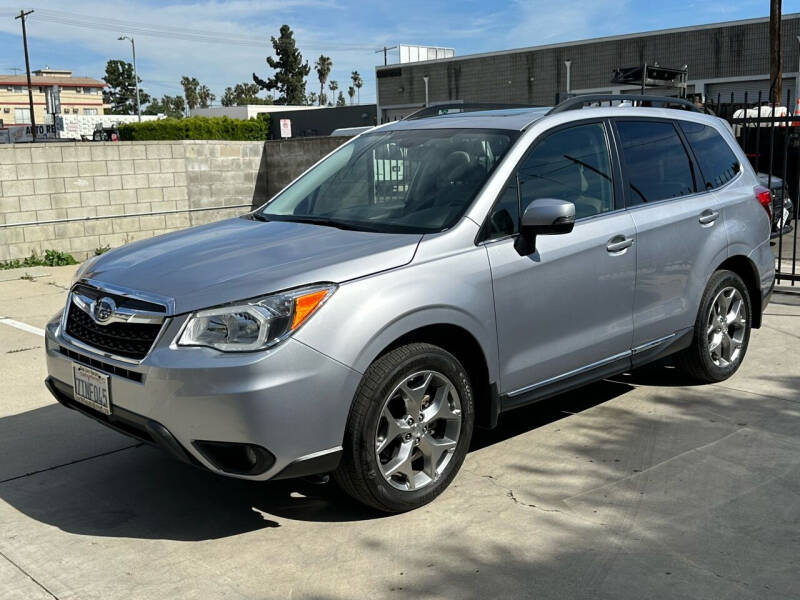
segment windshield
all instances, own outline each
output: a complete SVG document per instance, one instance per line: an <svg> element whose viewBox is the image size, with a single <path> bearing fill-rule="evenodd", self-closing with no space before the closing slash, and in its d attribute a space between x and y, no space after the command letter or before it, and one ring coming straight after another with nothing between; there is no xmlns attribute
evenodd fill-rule
<svg viewBox="0 0 800 600"><path fill-rule="evenodd" d="M338 150L277 196L254 215L269 220L291 220L373 231L428 233L447 229L458 221L518 135L511 131L468 129L427 129L378 132L363 135Z"/></svg>

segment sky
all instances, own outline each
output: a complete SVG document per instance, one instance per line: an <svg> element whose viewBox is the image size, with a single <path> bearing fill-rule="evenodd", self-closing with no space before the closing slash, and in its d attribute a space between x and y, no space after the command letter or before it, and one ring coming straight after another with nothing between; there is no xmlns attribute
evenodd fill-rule
<svg viewBox="0 0 800 600"><path fill-rule="evenodd" d="M131 60L131 43L116 39L121 35L132 35L136 41L138 71L146 91L154 96L182 94L181 75L194 76L211 88L219 100L226 86L252 81L253 72L266 79L271 73L264 58L273 51L268 38L278 35L281 24L289 24L305 60L312 66L306 90L319 92L319 84L312 64L321 53L333 58L332 78L345 93L350 83L350 72L357 69L364 79L361 102L375 102L374 66L383 63L383 55L374 50L397 43L453 47L457 56L492 51L667 28L768 16L770 0L686 1L609 0L531 1L452 0L445 2L406 0L396 2L343 0L199 0L170 1L142 0L34 0L36 4L24 6L5 0L0 0L0 73L12 73L14 68L25 69L20 23L12 17L22 8L35 10L27 22L31 68L69 68L77 75L102 78L107 59ZM800 0L783 0L783 13L800 12ZM389 52L389 63L398 61L397 49Z"/></svg>

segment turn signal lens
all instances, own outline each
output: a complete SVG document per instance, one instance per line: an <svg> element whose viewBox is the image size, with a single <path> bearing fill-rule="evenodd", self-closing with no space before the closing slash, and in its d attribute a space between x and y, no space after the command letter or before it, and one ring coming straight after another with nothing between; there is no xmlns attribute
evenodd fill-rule
<svg viewBox="0 0 800 600"><path fill-rule="evenodd" d="M295 300L295 306L291 329L294 330L302 324L306 319L320 304L327 296L331 290L324 289L299 296Z"/></svg>
<svg viewBox="0 0 800 600"><path fill-rule="evenodd" d="M205 346L224 352L244 352L262 350L279 343L294 333L321 305L336 288L335 284L318 284L284 292L192 313L175 341L178 346Z"/></svg>

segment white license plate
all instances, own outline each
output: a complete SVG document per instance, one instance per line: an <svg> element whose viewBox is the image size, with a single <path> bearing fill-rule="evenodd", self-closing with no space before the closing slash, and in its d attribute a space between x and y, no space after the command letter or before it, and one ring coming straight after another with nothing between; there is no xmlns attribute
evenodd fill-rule
<svg viewBox="0 0 800 600"><path fill-rule="evenodd" d="M109 376L83 365L73 364L73 379L74 399L79 402L84 404L107 415L111 415L111 404L109 380Z"/></svg>

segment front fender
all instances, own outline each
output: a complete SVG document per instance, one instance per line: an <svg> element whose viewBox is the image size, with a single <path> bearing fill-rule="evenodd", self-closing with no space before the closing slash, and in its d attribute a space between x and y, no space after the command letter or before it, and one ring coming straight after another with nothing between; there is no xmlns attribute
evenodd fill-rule
<svg viewBox="0 0 800 600"><path fill-rule="evenodd" d="M447 324L463 328L476 339L484 354L491 382L497 380L498 366L496 332L490 269L485 247L474 247L466 251L455 253L344 283L317 314L296 334L296 338L335 360L363 373L381 352L396 340L414 330L431 325Z"/></svg>

